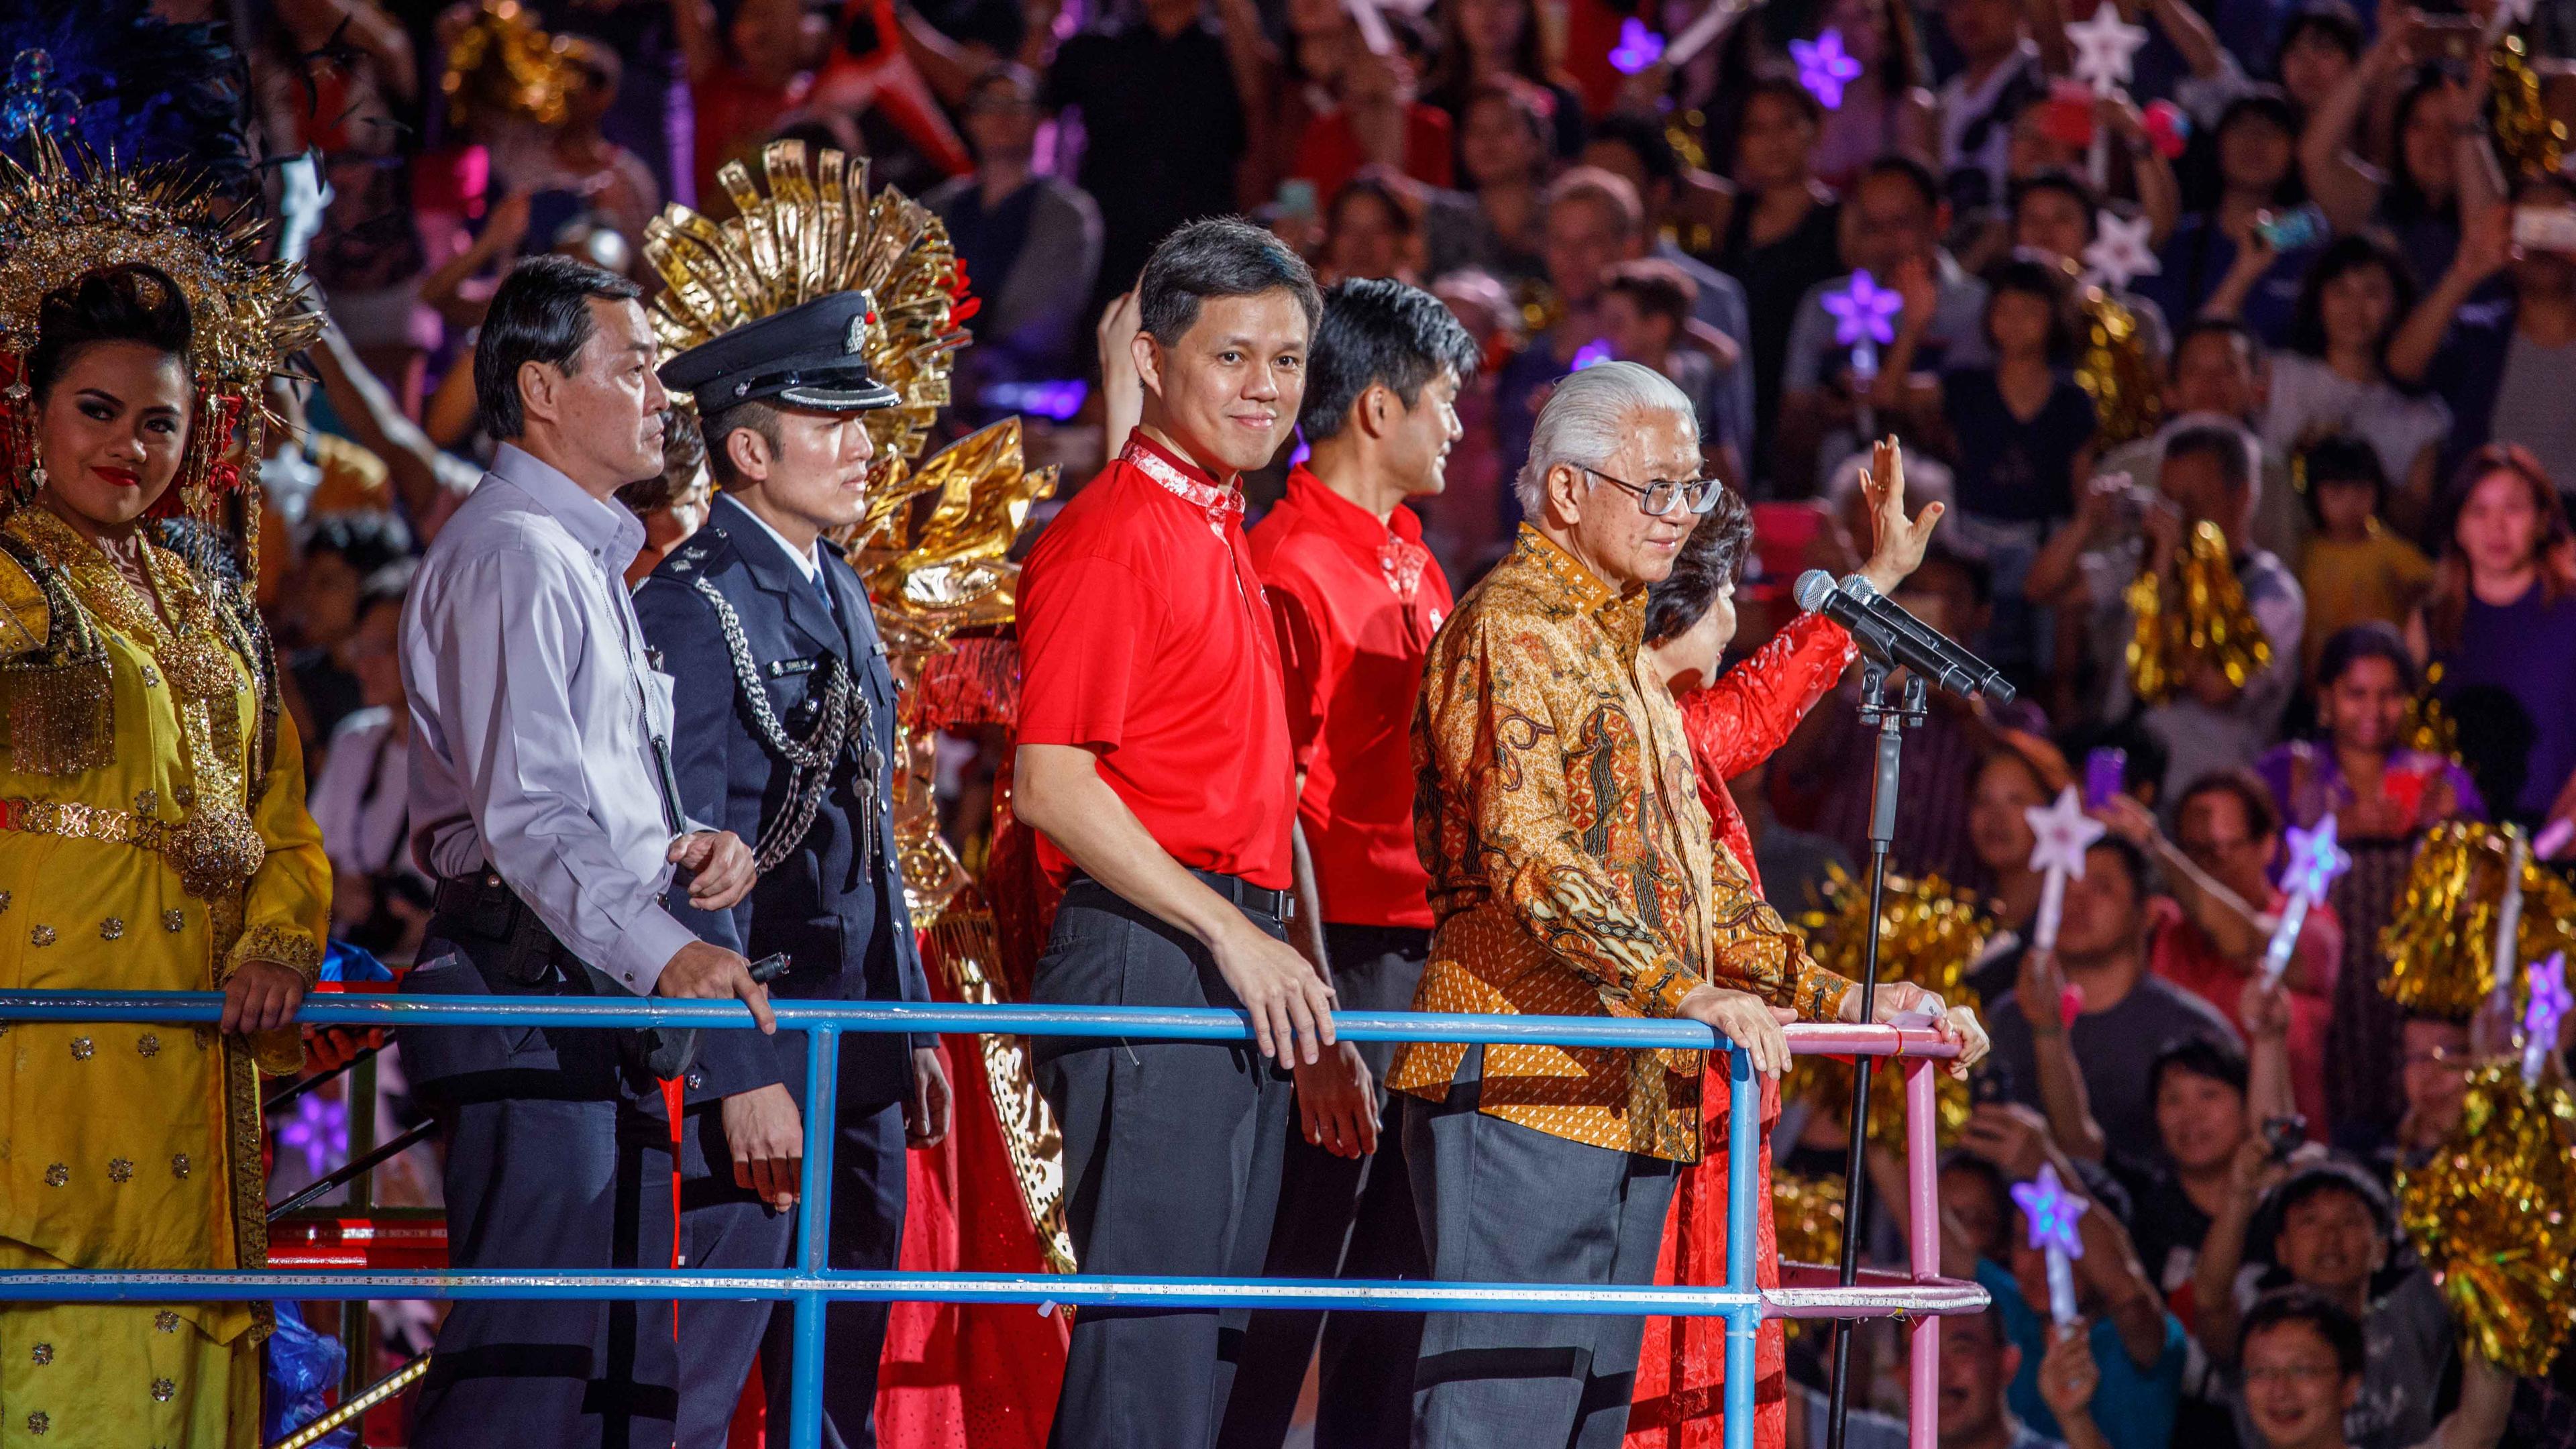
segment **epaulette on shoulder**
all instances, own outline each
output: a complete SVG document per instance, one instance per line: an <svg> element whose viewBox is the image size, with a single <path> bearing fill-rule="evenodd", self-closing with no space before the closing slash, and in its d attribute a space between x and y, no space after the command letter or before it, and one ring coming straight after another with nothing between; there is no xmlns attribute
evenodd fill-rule
<svg viewBox="0 0 2576 1449"><path fill-rule="evenodd" d="M720 567L733 556L731 540L719 525L704 525L674 549L662 567L675 575L685 577L709 572Z"/></svg>

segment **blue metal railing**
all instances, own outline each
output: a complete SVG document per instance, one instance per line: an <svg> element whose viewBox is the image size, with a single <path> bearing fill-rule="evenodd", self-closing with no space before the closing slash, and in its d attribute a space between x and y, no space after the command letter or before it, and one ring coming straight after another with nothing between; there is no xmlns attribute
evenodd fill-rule
<svg viewBox="0 0 2576 1449"><path fill-rule="evenodd" d="M1727 1057L1729 1083L1727 1276L1724 1287L1610 1287L1343 1280L1132 1277L1074 1274L920 1274L832 1269L826 1259L832 1192L830 1114L808 1109L794 1268L756 1273L476 1270L421 1272L0 1272L0 1301L233 1301L257 1299L780 1299L795 1305L791 1449L818 1446L826 1302L837 1299L1205 1308L1244 1305L1313 1309L1701 1316L1726 1319L1725 1445L1751 1449L1756 1326L1778 1307L1755 1283L1760 1092L1747 1054L1695 1021L1343 1012L1333 1018L1342 1040L1514 1043L1613 1049L1712 1049ZM806 1102L831 1102L843 1032L986 1033L1135 1040L1250 1040L1249 1018L1240 1012L1199 1009L798 1001L774 1003L779 1029L809 1033ZM314 994L297 1014L300 1024L377 1027L478 1026L749 1028L749 1010L737 1001ZM0 1021L213 1023L222 1011L220 994L0 992ZM1882 1028L1790 1027L1793 1051L1902 1056L1921 1059L1955 1054L1930 1033ZM1952 1313L1980 1306L1983 1294L1957 1286L1888 1300L1874 1312ZM1915 1381L1925 1385L1934 1340L1917 1323ZM1843 1290L1835 1303L1861 1317L1868 1294ZM1928 1117L1928 1078L1909 1115ZM1924 1197L1931 1163L1910 1163ZM1917 1157L1930 1142L1927 1120L1913 1145ZM1931 1288L1918 1248L1917 1287Z"/></svg>

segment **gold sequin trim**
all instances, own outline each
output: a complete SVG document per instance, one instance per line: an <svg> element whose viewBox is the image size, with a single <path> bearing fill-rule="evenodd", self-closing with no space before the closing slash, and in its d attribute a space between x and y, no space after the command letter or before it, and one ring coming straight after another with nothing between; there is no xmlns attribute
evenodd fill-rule
<svg viewBox="0 0 2576 1449"><path fill-rule="evenodd" d="M38 925L31 930L30 937L31 944L36 947L46 947L54 943L56 939L55 929L48 925Z"/></svg>
<svg viewBox="0 0 2576 1449"><path fill-rule="evenodd" d="M269 924L247 927L228 954L225 973L227 977L248 961L259 960L274 962L296 971L309 985L318 981L322 958L321 946L308 931Z"/></svg>
<svg viewBox="0 0 2576 1449"><path fill-rule="evenodd" d="M146 1033L137 1041L137 1050L140 1055L147 1058L157 1055L161 1048L161 1044L157 1034Z"/></svg>
<svg viewBox="0 0 2576 1449"><path fill-rule="evenodd" d="M122 1158L112 1159L108 1167L108 1176L113 1183L122 1184L131 1180L134 1172L134 1165L131 1160Z"/></svg>
<svg viewBox="0 0 2576 1449"><path fill-rule="evenodd" d="M143 814L77 802L12 798L0 801L0 830L133 846L153 853L180 876L184 889L203 900L242 888L265 859L266 846L248 816L237 808L216 807L193 813L174 824Z"/></svg>
<svg viewBox="0 0 2576 1449"><path fill-rule="evenodd" d="M176 1331L181 1321L179 1316L175 1311L163 1310L156 1314L155 1321L156 1330L165 1333L172 1333Z"/></svg>
<svg viewBox="0 0 2576 1449"><path fill-rule="evenodd" d="M84 1036L73 1039L70 1044L70 1052L76 1061L88 1061L95 1052L93 1038Z"/></svg>
<svg viewBox="0 0 2576 1449"><path fill-rule="evenodd" d="M120 918L110 917L103 920L100 925L100 935L103 940L110 941L120 940L125 935L125 924Z"/></svg>
<svg viewBox="0 0 2576 1449"><path fill-rule="evenodd" d="M185 929L186 919L184 910L173 908L164 911L162 915L162 923L166 932L179 933Z"/></svg>
<svg viewBox="0 0 2576 1449"><path fill-rule="evenodd" d="M45 1180L49 1186L59 1188L66 1186L69 1180L69 1171L67 1165L62 1163L53 1163L46 1169Z"/></svg>

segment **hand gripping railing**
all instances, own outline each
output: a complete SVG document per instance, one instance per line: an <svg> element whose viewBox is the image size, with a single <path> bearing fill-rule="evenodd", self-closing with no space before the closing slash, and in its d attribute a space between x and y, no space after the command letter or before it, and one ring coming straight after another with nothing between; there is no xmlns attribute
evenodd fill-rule
<svg viewBox="0 0 2576 1449"><path fill-rule="evenodd" d="M1930 1030L1799 1024L1786 1028L1793 1053L1897 1057L1907 1077L1910 1274L1868 1274L1852 1289L1805 1274L1765 1291L1754 1280L1760 1097L1748 1054L1694 1021L1574 1017L1336 1013L1341 1040L1537 1044L1610 1049L1716 1049L1726 1054L1730 1084L1727 1267L1725 1286L1628 1287L1301 1279L1195 1279L1074 1274L920 1274L832 1269L826 1259L832 1188L828 1114L808 1110L794 1268L762 1272L453 1270L430 1272L0 1272L0 1301L188 1302L275 1299L781 1299L795 1304L792 1449L819 1445L825 1309L828 1300L1280 1308L1720 1317L1727 1321L1724 1441L1728 1449L1751 1449L1756 1325L1765 1317L1904 1317L1912 1319L1909 1443L1927 1449L1934 1443L1939 1315L1980 1311L1987 1297L1975 1284L1940 1278L1932 1071L1957 1049ZM1249 1040L1249 1017L1224 1010L902 1003L776 1002L778 1029L808 1032L807 1103L831 1101L843 1032L986 1033L1147 1040ZM310 995L297 1016L300 1024L375 1027L472 1026L748 1028L752 1018L740 1002L574 998ZM0 992L0 1021L210 1023L220 1018L220 994Z"/></svg>

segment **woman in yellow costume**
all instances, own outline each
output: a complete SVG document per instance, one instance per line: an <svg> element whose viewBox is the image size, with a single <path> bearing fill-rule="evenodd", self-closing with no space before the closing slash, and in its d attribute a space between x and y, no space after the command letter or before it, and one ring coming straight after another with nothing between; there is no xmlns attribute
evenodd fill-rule
<svg viewBox="0 0 2576 1449"><path fill-rule="evenodd" d="M258 383L311 328L290 303L293 269L255 261L248 231L227 227L177 179L68 165L48 151L31 171L0 161L0 482L0 990L224 992L221 1026L0 1022L0 1269L257 1270L266 1257L258 1077L301 1064L291 1016L319 969L330 879L291 726L276 709L273 662L216 526L232 494L254 486L231 461L237 424L256 460ZM0 1305L0 1445L10 1449L230 1449L258 1444L264 1307L245 1303Z"/></svg>

